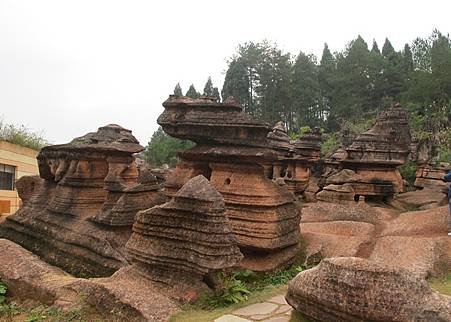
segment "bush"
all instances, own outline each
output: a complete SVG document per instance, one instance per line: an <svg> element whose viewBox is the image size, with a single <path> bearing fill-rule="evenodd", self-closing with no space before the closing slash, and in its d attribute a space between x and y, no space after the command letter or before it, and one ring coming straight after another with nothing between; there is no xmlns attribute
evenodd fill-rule
<svg viewBox="0 0 451 322"><path fill-rule="evenodd" d="M242 270L231 273L230 274L220 273L219 278L222 282L223 287L212 296L208 297L202 297L196 304L197 307L208 310L220 307L224 307L241 302L246 301L250 293L261 291L269 287L286 284L299 273L310 267L295 264L289 268L283 269L268 273L260 273L249 270Z"/></svg>
<svg viewBox="0 0 451 322"><path fill-rule="evenodd" d="M399 168L400 173L404 180L406 180L410 186L413 186L414 183L416 178L416 169L417 167L415 162L410 160L409 159L406 163Z"/></svg>
<svg viewBox="0 0 451 322"><path fill-rule="evenodd" d="M369 117L356 121L353 122L349 121L345 121L342 127L342 128L347 129L348 129L350 133L357 135L361 134L366 131L368 130L375 124L376 120L376 116L367 116Z"/></svg>
<svg viewBox="0 0 451 322"><path fill-rule="evenodd" d="M333 133L329 134L325 135L326 138L321 145L321 153L322 155L326 155L338 149L340 145L340 141L337 133Z"/></svg>
<svg viewBox="0 0 451 322"><path fill-rule="evenodd" d="M306 125L299 128L299 131L295 132L297 131L290 132L292 133L290 135L291 139L295 140L305 135L306 134L311 132L311 130L310 126Z"/></svg>
<svg viewBox="0 0 451 322"><path fill-rule="evenodd" d="M437 161L439 162L443 162L450 163L451 161L451 149L445 148L438 148L438 152Z"/></svg>
<svg viewBox="0 0 451 322"><path fill-rule="evenodd" d="M40 150L44 146L49 144L47 140L41 134L34 132L22 125L23 126L18 127L12 124L7 124L0 120L0 140L6 141L18 145L36 150Z"/></svg>

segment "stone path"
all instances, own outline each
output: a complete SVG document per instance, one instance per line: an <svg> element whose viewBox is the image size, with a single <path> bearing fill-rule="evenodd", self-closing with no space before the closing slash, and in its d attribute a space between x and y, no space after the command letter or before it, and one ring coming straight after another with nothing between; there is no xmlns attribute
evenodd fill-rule
<svg viewBox="0 0 451 322"><path fill-rule="evenodd" d="M290 320L292 312L292 307L288 305L285 299L285 295L278 295L266 301L267 302L253 304L246 307L241 308L231 313L220 317L214 320L216 322L248 322L252 321L277 322L287 322Z"/></svg>

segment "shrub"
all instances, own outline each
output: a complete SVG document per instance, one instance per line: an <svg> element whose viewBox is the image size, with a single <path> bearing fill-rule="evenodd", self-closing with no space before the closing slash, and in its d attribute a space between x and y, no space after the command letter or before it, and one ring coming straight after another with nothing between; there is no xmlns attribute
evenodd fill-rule
<svg viewBox="0 0 451 322"><path fill-rule="evenodd" d="M230 275L227 275L223 273L220 273L219 278L222 282L222 288L216 292L213 296L209 297L205 297L201 298L197 304L204 309L210 309L214 308L227 306L233 304L245 301L248 299L248 296L251 292L246 286L244 282L237 277L242 273L236 272Z"/></svg>
<svg viewBox="0 0 451 322"><path fill-rule="evenodd" d="M16 126L12 124L7 124L2 120L0 120L0 140L6 141L18 145L36 150L40 150L44 146L49 144L47 140L40 134L32 131L24 126Z"/></svg>
<svg viewBox="0 0 451 322"><path fill-rule="evenodd" d="M326 155L334 151L339 148L340 144L339 138L337 133L333 133L325 135L326 138L321 145L321 153L322 155Z"/></svg>
<svg viewBox="0 0 451 322"><path fill-rule="evenodd" d="M404 180L406 180L411 186L413 185L416 178L416 167L417 169L416 163L410 160L409 159L406 163L399 168L400 173Z"/></svg>
<svg viewBox="0 0 451 322"><path fill-rule="evenodd" d="M296 131L291 132L290 137L294 140L299 138L305 135L306 134L311 132L311 130L310 126L306 125L299 128L299 131L296 132Z"/></svg>
<svg viewBox="0 0 451 322"><path fill-rule="evenodd" d="M0 282L0 305L1 305L5 304L6 300L7 287L4 283Z"/></svg>

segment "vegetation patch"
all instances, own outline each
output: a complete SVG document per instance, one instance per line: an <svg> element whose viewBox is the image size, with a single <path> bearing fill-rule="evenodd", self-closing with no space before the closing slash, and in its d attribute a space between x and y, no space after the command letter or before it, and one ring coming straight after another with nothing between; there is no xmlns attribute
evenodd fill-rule
<svg viewBox="0 0 451 322"><path fill-rule="evenodd" d="M212 296L205 296L200 298L196 303L184 306L182 312L171 317L170 321L211 321L218 317L232 312L239 308L264 301L276 295L282 294L286 292L288 282L299 273L310 267L295 264L288 268L269 273L264 273L254 272L250 270L241 270L227 274L223 273L218 277L224 287ZM307 321L305 320L292 320L295 321Z"/></svg>
<svg viewBox="0 0 451 322"><path fill-rule="evenodd" d="M0 140L6 141L17 145L33 149L34 150L39 150L44 146L49 144L42 134L34 132L24 126L16 126L12 124L8 124L1 120L0 121Z"/></svg>
<svg viewBox="0 0 451 322"><path fill-rule="evenodd" d="M170 166L175 166L178 161L177 152L185 150L194 146L194 143L188 140L183 140L171 137L165 133L161 127L153 134L153 135L144 152L143 151L143 155L146 161L151 164L155 166L160 166L164 164L168 164Z"/></svg>
<svg viewBox="0 0 451 322"><path fill-rule="evenodd" d="M408 181L409 186L413 186L414 183L416 178L416 171L417 167L415 162L410 160L409 159L406 163L399 168L400 173L404 180Z"/></svg>
<svg viewBox="0 0 451 322"><path fill-rule="evenodd" d="M0 322L65 322L69 321L86 322L101 322L105 321L112 322L123 322L134 321L119 312L111 312L107 316L101 313L91 306L86 304L83 297L80 297L79 303L74 308L62 311L61 309L40 304L34 301L26 301L20 304L15 302L8 296L8 289L7 285L0 281Z"/></svg>
<svg viewBox="0 0 451 322"><path fill-rule="evenodd" d="M451 296L451 275L449 272L447 275L441 278L435 278L430 280L429 283L430 287L436 291L443 294Z"/></svg>

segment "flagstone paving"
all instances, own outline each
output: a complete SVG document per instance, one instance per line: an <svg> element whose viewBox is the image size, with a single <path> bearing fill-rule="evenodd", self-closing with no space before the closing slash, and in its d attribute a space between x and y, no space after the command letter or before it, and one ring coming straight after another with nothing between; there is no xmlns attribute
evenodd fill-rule
<svg viewBox="0 0 451 322"><path fill-rule="evenodd" d="M293 310L291 306L289 306L285 300L285 294L279 295L269 299L265 302L253 304L239 309L231 313L220 317L214 320L216 322L249 322L253 321L276 322L289 322Z"/></svg>

